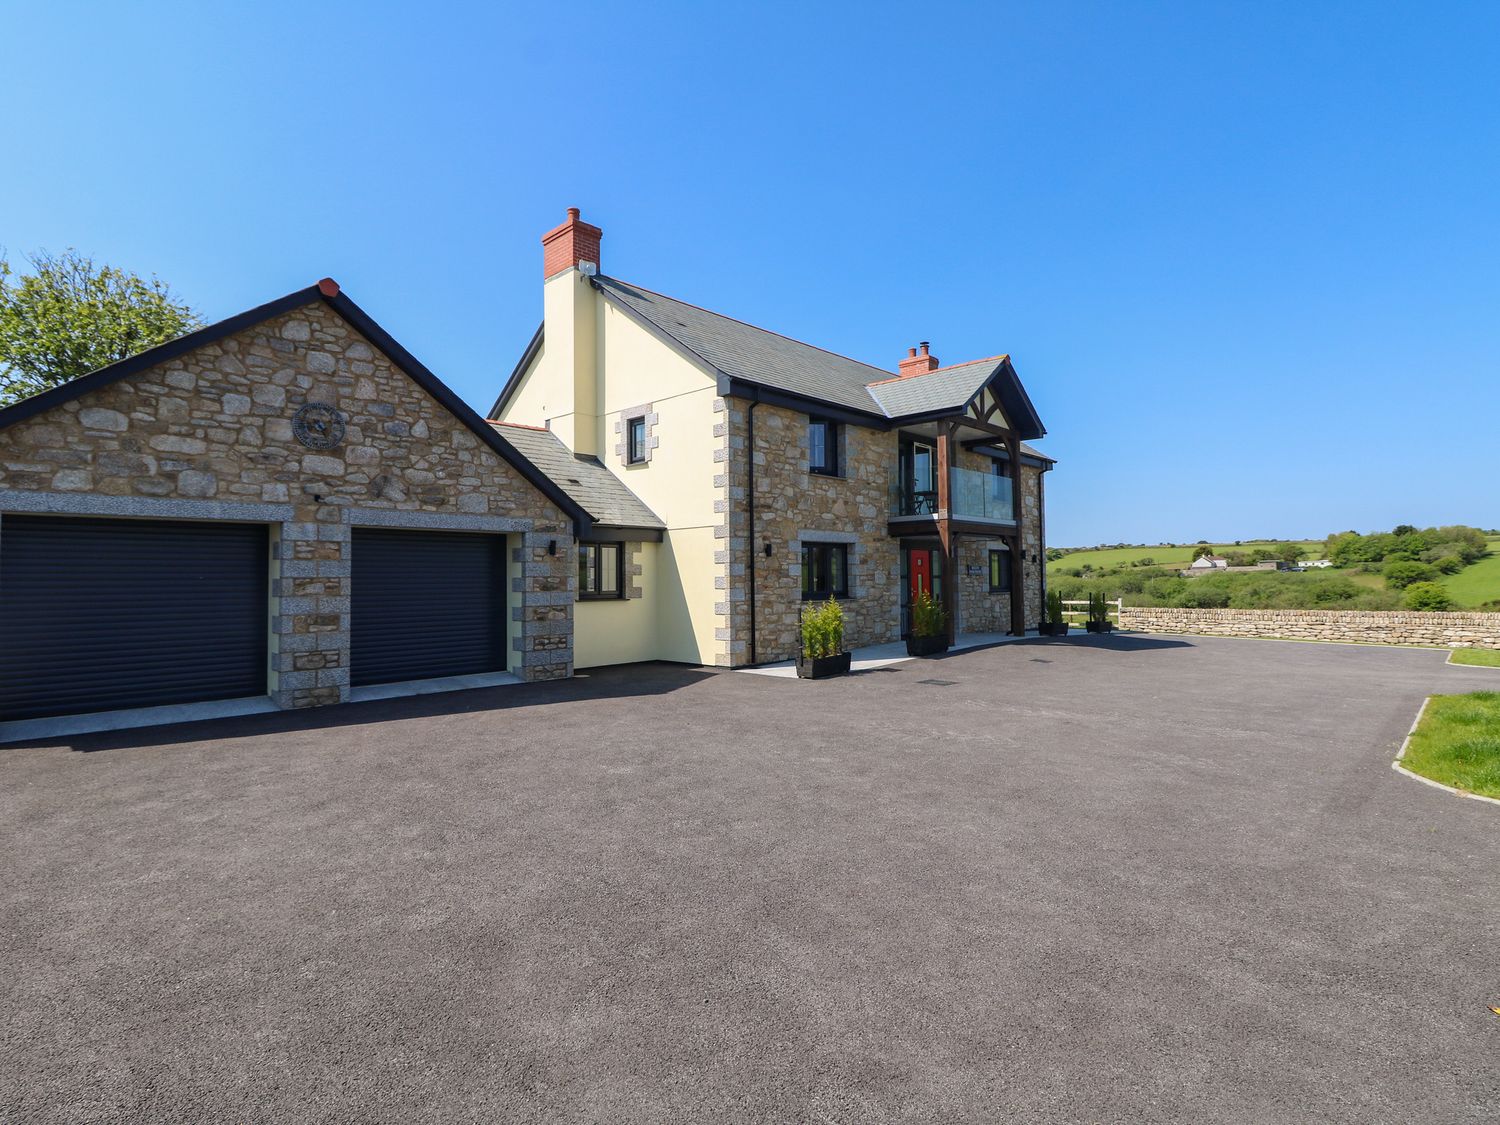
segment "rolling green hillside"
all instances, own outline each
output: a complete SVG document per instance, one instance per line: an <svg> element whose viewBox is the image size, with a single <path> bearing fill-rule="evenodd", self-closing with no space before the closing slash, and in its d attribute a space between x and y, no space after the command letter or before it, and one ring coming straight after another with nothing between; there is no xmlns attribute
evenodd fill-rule
<svg viewBox="0 0 1500 1125"><path fill-rule="evenodd" d="M1200 545L1191 544L1178 546L1158 546L1114 548L1073 552L1048 564L1049 573L1064 568L1076 568L1088 565L1097 570L1114 568L1135 563L1144 558L1152 559L1156 565L1181 569L1188 566ZM1222 554L1228 551L1247 551L1285 542L1296 542L1308 549L1310 558L1320 557L1323 541L1247 541L1240 544L1217 544L1212 547L1215 554Z"/></svg>
<svg viewBox="0 0 1500 1125"><path fill-rule="evenodd" d="M1467 607L1477 606L1489 601L1500 600L1500 539L1489 539L1490 554L1455 574L1445 577L1442 581L1452 599L1460 605Z"/></svg>

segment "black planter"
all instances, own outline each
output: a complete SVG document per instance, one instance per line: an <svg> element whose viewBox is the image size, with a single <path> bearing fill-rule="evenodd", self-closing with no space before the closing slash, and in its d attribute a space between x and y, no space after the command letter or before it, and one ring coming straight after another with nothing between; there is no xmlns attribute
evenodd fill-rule
<svg viewBox="0 0 1500 1125"><path fill-rule="evenodd" d="M1069 627L1066 622L1060 623L1055 623L1043 622L1039 627L1039 631L1041 635L1050 636L1063 636L1067 635Z"/></svg>
<svg viewBox="0 0 1500 1125"><path fill-rule="evenodd" d="M1106 633L1112 631L1114 623L1107 621L1098 622L1094 621L1089 621L1085 626L1087 631L1091 633Z"/></svg>
<svg viewBox="0 0 1500 1125"><path fill-rule="evenodd" d="M946 652L949 647L949 642L946 636L942 635L932 636L923 636L909 635L906 639L906 647L909 656L920 657L936 655Z"/></svg>
<svg viewBox="0 0 1500 1125"><path fill-rule="evenodd" d="M798 677L814 679L849 673L851 664L851 653L845 652L831 656L811 659L800 658L796 664Z"/></svg>

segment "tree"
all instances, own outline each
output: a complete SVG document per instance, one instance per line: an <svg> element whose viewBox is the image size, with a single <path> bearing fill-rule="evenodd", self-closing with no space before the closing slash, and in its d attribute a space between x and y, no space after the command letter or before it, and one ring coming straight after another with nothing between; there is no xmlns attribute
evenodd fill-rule
<svg viewBox="0 0 1500 1125"><path fill-rule="evenodd" d="M1446 589L1439 583L1427 581L1414 583L1406 588L1404 601L1407 608L1422 611L1444 611L1452 608L1452 602Z"/></svg>
<svg viewBox="0 0 1500 1125"><path fill-rule="evenodd" d="M0 406L5 406L168 341L202 325L201 319L158 278L147 279L101 264L71 248L60 256L41 252L27 258L34 272L13 282L10 262L0 255Z"/></svg>
<svg viewBox="0 0 1500 1125"><path fill-rule="evenodd" d="M1437 575L1437 569L1426 563L1408 560L1393 560L1384 564L1382 572L1387 586L1392 589L1405 589L1416 583L1430 583Z"/></svg>

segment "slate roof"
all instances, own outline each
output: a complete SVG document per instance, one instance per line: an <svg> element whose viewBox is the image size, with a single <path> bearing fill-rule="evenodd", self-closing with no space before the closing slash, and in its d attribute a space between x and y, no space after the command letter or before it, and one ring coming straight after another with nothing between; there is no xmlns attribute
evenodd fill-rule
<svg viewBox="0 0 1500 1125"><path fill-rule="evenodd" d="M918 375L894 378L889 377L866 388L884 411L891 418L962 409L996 372L1006 355L951 366Z"/></svg>
<svg viewBox="0 0 1500 1125"><path fill-rule="evenodd" d="M720 373L859 411L878 414L882 411L866 387L868 383L891 378L893 373L603 275L594 281L609 297L642 316Z"/></svg>
<svg viewBox="0 0 1500 1125"><path fill-rule="evenodd" d="M575 454L551 431L525 426L490 421L509 443L537 470L560 488L599 525L611 527L665 529L665 524L616 476L595 457Z"/></svg>
<svg viewBox="0 0 1500 1125"><path fill-rule="evenodd" d="M602 274L592 281L610 300L716 372L747 383L891 420L962 409L988 381L1005 371L1001 394L1002 407L1025 436L1038 437L1046 432L1004 355L899 378L887 371Z"/></svg>

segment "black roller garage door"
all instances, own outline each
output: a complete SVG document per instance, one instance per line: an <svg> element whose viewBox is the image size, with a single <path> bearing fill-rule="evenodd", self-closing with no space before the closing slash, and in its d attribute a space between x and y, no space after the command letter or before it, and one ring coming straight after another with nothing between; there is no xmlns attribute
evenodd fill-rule
<svg viewBox="0 0 1500 1125"><path fill-rule="evenodd" d="M264 525L6 515L0 521L0 719L6 720L262 695L267 691L268 577L268 531Z"/></svg>
<svg viewBox="0 0 1500 1125"><path fill-rule="evenodd" d="M507 601L504 536L355 528L352 538L351 684L360 685L501 671L506 670L505 619Z"/></svg>

